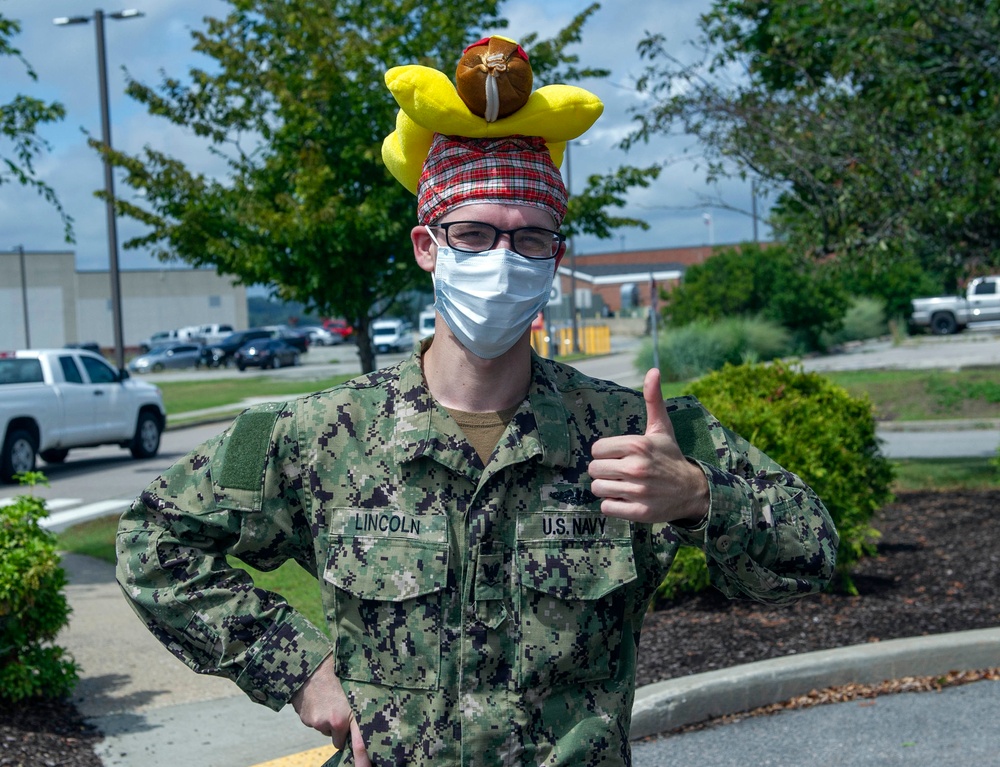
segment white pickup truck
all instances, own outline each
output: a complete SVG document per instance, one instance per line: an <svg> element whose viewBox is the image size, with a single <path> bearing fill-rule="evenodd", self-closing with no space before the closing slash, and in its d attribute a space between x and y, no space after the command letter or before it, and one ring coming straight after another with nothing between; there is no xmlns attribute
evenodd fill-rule
<svg viewBox="0 0 1000 767"><path fill-rule="evenodd" d="M155 385L129 378L126 371L118 372L99 355L78 349L0 351L0 482L13 482L15 474L35 469L37 453L48 463L62 463L71 448L116 444L129 449L136 458L153 457L158 451L167 416L161 393Z"/></svg>
<svg viewBox="0 0 1000 767"><path fill-rule="evenodd" d="M945 335L958 332L973 322L1000 321L1000 276L987 276L973 279L967 287L965 296L951 296L913 299L911 303L913 310L910 317L910 325L919 328L929 328L934 334Z"/></svg>

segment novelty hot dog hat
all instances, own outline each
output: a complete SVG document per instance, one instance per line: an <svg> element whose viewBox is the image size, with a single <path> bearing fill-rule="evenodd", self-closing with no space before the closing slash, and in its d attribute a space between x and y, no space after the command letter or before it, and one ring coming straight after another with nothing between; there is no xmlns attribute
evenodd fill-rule
<svg viewBox="0 0 1000 767"><path fill-rule="evenodd" d="M418 217L421 223L432 223L450 209L475 202L494 202L537 206L549 211L559 226L566 211L566 192L559 170L567 141L575 139L591 127L603 111L603 103L591 92L570 85L548 85L532 91L533 77L528 56L515 41L495 35L476 42L462 53L453 83L445 74L432 68L416 65L394 67L385 74L385 82L399 106L395 130L382 143L382 159L395 178L418 197Z"/></svg>

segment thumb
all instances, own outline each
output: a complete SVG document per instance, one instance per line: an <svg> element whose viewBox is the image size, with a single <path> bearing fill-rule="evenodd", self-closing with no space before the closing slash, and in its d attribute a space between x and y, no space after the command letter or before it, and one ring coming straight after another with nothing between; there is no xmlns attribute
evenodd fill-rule
<svg viewBox="0 0 1000 767"><path fill-rule="evenodd" d="M660 371L656 368L651 368L645 375L643 386L643 394L646 405L647 417L646 434L659 433L673 434L673 429L665 408L660 381Z"/></svg>

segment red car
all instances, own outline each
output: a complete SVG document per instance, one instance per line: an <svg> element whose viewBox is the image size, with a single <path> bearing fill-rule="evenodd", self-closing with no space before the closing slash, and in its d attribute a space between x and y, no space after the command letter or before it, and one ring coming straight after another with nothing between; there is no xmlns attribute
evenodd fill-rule
<svg viewBox="0 0 1000 767"><path fill-rule="evenodd" d="M335 319L326 319L323 323L323 327L330 332L339 335L345 342L353 333L353 328L344 319L339 318Z"/></svg>

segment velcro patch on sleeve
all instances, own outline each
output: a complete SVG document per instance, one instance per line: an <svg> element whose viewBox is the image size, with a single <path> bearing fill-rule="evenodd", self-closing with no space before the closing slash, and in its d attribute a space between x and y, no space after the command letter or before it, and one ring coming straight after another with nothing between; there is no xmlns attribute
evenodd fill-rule
<svg viewBox="0 0 1000 767"><path fill-rule="evenodd" d="M225 454L220 474L216 480L221 487L253 491L260 489L272 432L279 412L275 410L252 411L242 414L235 422L232 430L226 441Z"/></svg>

